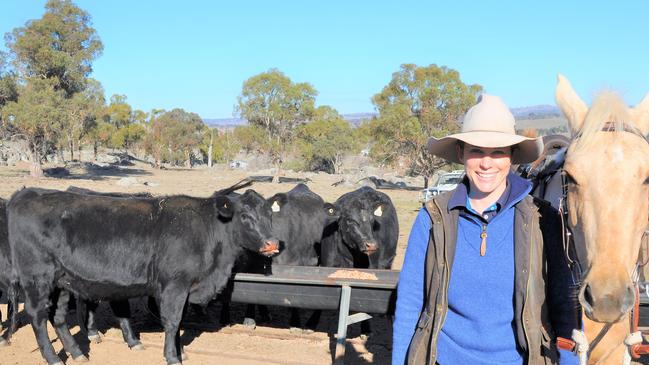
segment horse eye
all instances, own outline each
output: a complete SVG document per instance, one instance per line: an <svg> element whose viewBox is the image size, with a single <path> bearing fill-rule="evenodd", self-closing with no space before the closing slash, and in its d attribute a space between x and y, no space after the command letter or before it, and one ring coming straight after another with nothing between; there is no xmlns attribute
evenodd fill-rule
<svg viewBox="0 0 649 365"><path fill-rule="evenodd" d="M564 174L566 182L569 184L578 185L578 184L572 175L568 172L564 170Z"/></svg>
<svg viewBox="0 0 649 365"><path fill-rule="evenodd" d="M649 176L644 182L645 185L649 185Z"/></svg>

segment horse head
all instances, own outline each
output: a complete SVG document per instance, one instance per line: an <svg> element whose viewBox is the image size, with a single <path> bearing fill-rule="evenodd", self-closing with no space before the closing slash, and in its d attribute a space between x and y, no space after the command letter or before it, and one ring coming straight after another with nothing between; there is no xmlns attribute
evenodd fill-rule
<svg viewBox="0 0 649 365"><path fill-rule="evenodd" d="M576 93L566 78L560 75L556 90L556 101L568 121L572 135L572 141L568 149L564 166L567 189L568 226L572 233L576 247L583 253L580 258L584 275L578 297L588 318L598 322L615 323L632 308L635 302L635 287L633 282L641 243L649 219L649 145L646 136L649 131L649 94L634 108L630 108L613 92L604 92L597 96L589 109Z"/></svg>

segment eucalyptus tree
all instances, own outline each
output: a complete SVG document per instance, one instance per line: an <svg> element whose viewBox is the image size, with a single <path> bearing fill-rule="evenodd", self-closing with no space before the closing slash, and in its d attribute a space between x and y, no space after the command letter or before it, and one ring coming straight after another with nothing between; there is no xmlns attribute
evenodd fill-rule
<svg viewBox="0 0 649 365"><path fill-rule="evenodd" d="M35 176L42 176L41 161L50 145L61 145L61 136L66 135L65 128L78 129L70 126L85 122L82 120L70 121L70 117L79 113L69 110L79 107L79 100L73 100L76 94L84 91L88 84L87 78L92 71L92 62L101 55L103 45L91 23L90 15L68 0L49 0L45 6L45 12L41 18L28 21L25 26L16 28L5 35L9 56L17 81L18 99L9 103L3 108L2 114L12 128L12 136L22 139L28 147L32 162L31 174Z"/></svg>
<svg viewBox="0 0 649 365"><path fill-rule="evenodd" d="M317 92L309 83L294 83L285 75L277 69L270 69L269 71L253 76L244 82L235 112L249 121L250 125L261 127L266 132L266 143L262 148L267 152L279 170L295 134L297 126L312 118L315 108L315 99Z"/></svg>
<svg viewBox="0 0 649 365"><path fill-rule="evenodd" d="M436 65L422 66L411 64L403 64L397 72L393 73L391 80L381 91L373 96L372 101L380 115L370 122L370 130L375 140L371 153L374 159L383 163L392 164L402 161L408 163L411 174L429 176L445 162L440 159L429 155L427 151L427 139L432 136L439 137L458 130L461 117L475 103L482 90L481 86L476 84L466 85L460 78L459 72L444 66L440 67Z"/></svg>
<svg viewBox="0 0 649 365"><path fill-rule="evenodd" d="M357 151L359 146L354 136L353 130L350 124L334 109L328 106L321 106L316 109L313 119L299 127L298 132L298 141L302 158L307 162L309 169L316 170L324 170L328 172L340 173L342 165L343 158L350 153Z"/></svg>

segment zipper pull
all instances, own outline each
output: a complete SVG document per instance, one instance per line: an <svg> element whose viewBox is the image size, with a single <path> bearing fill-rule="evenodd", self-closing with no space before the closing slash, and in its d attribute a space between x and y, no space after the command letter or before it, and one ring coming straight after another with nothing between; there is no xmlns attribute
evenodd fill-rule
<svg viewBox="0 0 649 365"><path fill-rule="evenodd" d="M480 247L480 256L485 256L486 252L486 241L487 237L486 226L484 223L482 226L482 231L480 235L481 239L482 239Z"/></svg>

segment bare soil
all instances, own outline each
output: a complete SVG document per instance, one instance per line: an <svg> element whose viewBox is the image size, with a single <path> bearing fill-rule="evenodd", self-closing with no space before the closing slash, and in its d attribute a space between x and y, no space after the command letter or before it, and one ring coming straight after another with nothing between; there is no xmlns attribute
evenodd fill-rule
<svg viewBox="0 0 649 365"><path fill-rule="evenodd" d="M252 331L239 324L222 328L218 323L220 306L218 302L207 308L207 314L189 312L182 331L182 338L188 358L186 364L213 364L217 363L240 365L275 364L332 364L338 319L336 312L325 312L316 332L290 331L288 324L288 312L286 308L271 308L272 321L259 325ZM106 192L148 192L154 195L182 194L205 197L246 177L248 172L223 168L212 168L156 170L145 164L137 164L128 168L89 172L75 171L62 178L31 179L28 175L28 166L0 167L0 196L6 199L24 186L64 189L74 186ZM102 343L89 343L74 325L72 332L89 356L91 364L165 364L162 349L164 335L156 319L149 314L139 300L132 300L134 326L146 348L144 351L132 351L123 343L118 326L107 305L100 305L100 330L104 334ZM373 332L368 338L361 337L359 325L352 325L348 331L345 364L389 364L391 348L391 323L389 318L379 316L371 320ZM13 338L11 346L0 348L0 364L44 364L31 329L23 313L21 317L21 326ZM410 228L421 205L417 200L417 191L393 190L382 190L392 198L397 211L400 226L399 243L393 269L400 269ZM327 201L333 202L341 195L358 187L331 186L341 180L342 176L323 174L308 175L313 181L307 185ZM265 196L290 190L295 184L255 183L252 188ZM54 331L50 327L50 337L61 358L71 365L76 362L66 356ZM245 306L234 304L232 317L233 323L242 323ZM77 320L72 313L68 323L75 325ZM6 314L6 305L0 305L2 312ZM303 322L309 313L303 313Z"/></svg>

